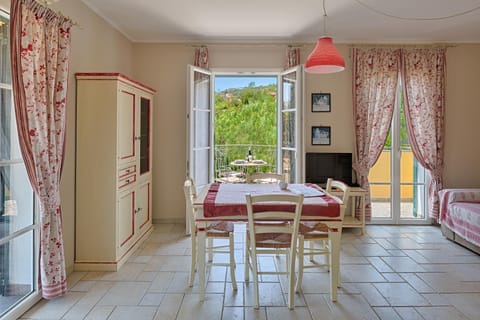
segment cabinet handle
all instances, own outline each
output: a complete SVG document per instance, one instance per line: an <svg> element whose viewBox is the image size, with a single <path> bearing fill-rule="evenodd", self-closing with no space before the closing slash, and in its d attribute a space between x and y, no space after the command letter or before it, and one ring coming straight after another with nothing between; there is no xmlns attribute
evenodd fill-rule
<svg viewBox="0 0 480 320"><path fill-rule="evenodd" d="M134 137L134 140L141 140L141 136L136 136L138 137Z"/></svg>

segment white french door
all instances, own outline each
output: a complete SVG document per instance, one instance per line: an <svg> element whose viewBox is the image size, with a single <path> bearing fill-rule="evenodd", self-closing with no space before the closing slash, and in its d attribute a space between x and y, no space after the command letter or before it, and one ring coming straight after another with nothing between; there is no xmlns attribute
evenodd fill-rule
<svg viewBox="0 0 480 320"><path fill-rule="evenodd" d="M213 133L212 129L213 115L213 102L212 98L213 94L212 75L210 71L190 65L188 65L187 78L187 153L186 176L191 178L195 181L198 191L213 180ZM190 213L187 209L186 216L186 233L189 234L190 230L189 217Z"/></svg>
<svg viewBox="0 0 480 320"><path fill-rule="evenodd" d="M277 122L279 126L277 144L277 161L280 173L284 174L286 181L292 183L303 181L303 118L302 107L303 87L302 83L303 77L303 67L300 65L280 73L278 84L278 106L277 110L278 120Z"/></svg>
<svg viewBox="0 0 480 320"><path fill-rule="evenodd" d="M213 180L213 109L212 73L210 71L189 65L188 67L187 98L187 157L187 176L193 178L198 189L200 189Z"/></svg>
<svg viewBox="0 0 480 320"><path fill-rule="evenodd" d="M423 224L428 222L426 212L427 212L426 189L426 171L414 157L408 138L403 105L403 99L401 88L399 86L390 133L383 150L378 160L370 172L369 179L371 191L372 211L372 223L393 224Z"/></svg>
<svg viewBox="0 0 480 320"><path fill-rule="evenodd" d="M208 70L189 65L187 77L187 154L186 176L194 179L198 190L214 180L214 74ZM285 71L274 74L278 76L277 124L278 128L277 155L278 171L284 174L288 182L298 182L303 181L303 118L302 108L303 86L303 66L298 66ZM189 233L188 215L186 229Z"/></svg>

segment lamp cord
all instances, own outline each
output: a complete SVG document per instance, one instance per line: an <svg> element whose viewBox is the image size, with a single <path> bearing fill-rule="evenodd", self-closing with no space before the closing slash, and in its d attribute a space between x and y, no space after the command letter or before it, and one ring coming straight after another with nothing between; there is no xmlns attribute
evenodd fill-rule
<svg viewBox="0 0 480 320"><path fill-rule="evenodd" d="M323 12L324 10L323 19L323 33L325 37L327 34L326 22L327 18L326 6L325 4L326 0L323 0Z"/></svg>
<svg viewBox="0 0 480 320"><path fill-rule="evenodd" d="M480 5L477 6L471 9L449 15L436 17L429 17L431 18L423 17L416 18L414 17L406 17L398 16L381 11L370 6L366 4L359 0L355 0L357 3L370 10L378 14L383 15L388 17L402 20L417 21L424 21L443 20L460 16L462 16L480 9ZM324 13L325 11L325 6L324 8Z"/></svg>

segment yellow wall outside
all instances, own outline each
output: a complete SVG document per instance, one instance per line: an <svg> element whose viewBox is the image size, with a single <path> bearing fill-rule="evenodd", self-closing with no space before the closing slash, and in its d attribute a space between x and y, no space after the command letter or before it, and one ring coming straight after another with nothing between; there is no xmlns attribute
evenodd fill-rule
<svg viewBox="0 0 480 320"><path fill-rule="evenodd" d="M380 182L389 183L390 181L390 171L391 151L383 151L380 156L377 162L371 170L369 176L370 183ZM409 151L402 151L401 156L401 183L409 183L413 182L413 171L414 159L413 152ZM371 193L372 199L390 199L390 185L371 185ZM413 198L413 187L410 185L401 185L401 201L408 200Z"/></svg>

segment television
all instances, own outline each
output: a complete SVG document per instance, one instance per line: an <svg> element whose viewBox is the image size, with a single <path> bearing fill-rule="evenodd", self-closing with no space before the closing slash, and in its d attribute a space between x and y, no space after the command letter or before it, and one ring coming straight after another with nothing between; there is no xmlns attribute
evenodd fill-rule
<svg viewBox="0 0 480 320"><path fill-rule="evenodd" d="M351 186L353 185L352 176L352 153L306 153L305 170L305 179L307 183L326 184L328 178L331 178L342 181Z"/></svg>

